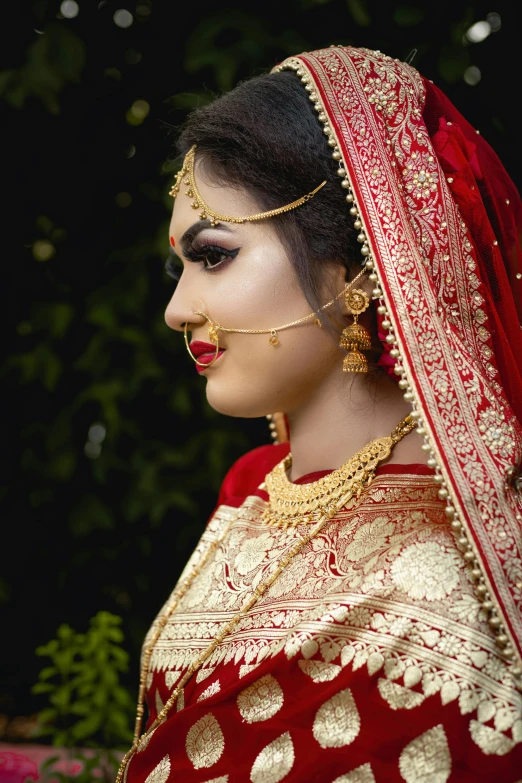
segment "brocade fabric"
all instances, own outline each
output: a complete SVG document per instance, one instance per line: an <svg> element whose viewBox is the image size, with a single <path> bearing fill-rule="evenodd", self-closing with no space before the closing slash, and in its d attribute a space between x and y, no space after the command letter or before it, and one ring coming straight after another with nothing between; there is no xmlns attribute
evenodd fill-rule
<svg viewBox="0 0 522 783"><path fill-rule="evenodd" d="M522 774L522 703L492 635L446 517L431 471L419 466L382 468L363 498L341 512L297 556L188 683L165 722L154 731L145 747L130 760L126 783L208 782L251 783L332 783L486 781L517 783ZM212 517L184 573L190 569L233 516L234 521L228 535L206 563L163 630L152 657L147 694L151 722L189 666L307 528L270 528L260 521L267 497L263 490L246 487L285 451L285 447L265 447L243 457L225 480L226 495ZM241 487L249 493L241 500Z"/></svg>

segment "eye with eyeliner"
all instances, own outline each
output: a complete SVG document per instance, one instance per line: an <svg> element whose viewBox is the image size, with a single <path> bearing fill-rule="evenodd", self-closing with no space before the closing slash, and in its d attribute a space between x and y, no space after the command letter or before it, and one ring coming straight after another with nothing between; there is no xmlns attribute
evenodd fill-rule
<svg viewBox="0 0 522 783"><path fill-rule="evenodd" d="M212 269L226 265L226 263L236 257L240 248L230 250L217 245L206 244L199 247L196 245L184 249L183 254L186 259L192 262L198 263L202 262L204 265L204 269L208 271Z"/></svg>
<svg viewBox="0 0 522 783"><path fill-rule="evenodd" d="M199 247L193 246L184 248L183 255L188 261L195 263L203 263L203 269L207 272L211 272L217 268L221 269L228 265L236 257L239 252L240 248L236 248L231 250L215 245L203 245ZM175 280L179 280L183 270L175 261L174 253L166 260L165 267L167 274Z"/></svg>

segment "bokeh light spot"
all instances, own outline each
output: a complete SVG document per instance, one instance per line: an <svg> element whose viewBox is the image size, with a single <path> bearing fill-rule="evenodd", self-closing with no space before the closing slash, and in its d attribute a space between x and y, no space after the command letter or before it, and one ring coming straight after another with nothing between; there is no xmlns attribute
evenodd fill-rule
<svg viewBox="0 0 522 783"><path fill-rule="evenodd" d="M75 18L79 13L79 6L76 0L63 0L60 6L60 11L64 18L70 19Z"/></svg>
<svg viewBox="0 0 522 783"><path fill-rule="evenodd" d="M106 436L106 429L105 425L100 422L95 422L89 427L88 434L88 438L90 442L101 444Z"/></svg>
<svg viewBox="0 0 522 783"><path fill-rule="evenodd" d="M126 118L128 123L135 126L140 125L148 115L150 111L150 106L148 102L143 100L136 100L126 114Z"/></svg>
<svg viewBox="0 0 522 783"><path fill-rule="evenodd" d="M142 54L134 49L127 49L124 54L124 58L127 63L133 65L139 63L142 59Z"/></svg>
<svg viewBox="0 0 522 783"><path fill-rule="evenodd" d="M133 158L136 152L136 148L135 145L131 144L126 150L125 154L128 159Z"/></svg>
<svg viewBox="0 0 522 783"><path fill-rule="evenodd" d="M119 9L113 14L113 19L116 25L121 28L128 28L132 25L133 21L133 15L126 9Z"/></svg>
<svg viewBox="0 0 522 783"><path fill-rule="evenodd" d="M480 69L476 66L471 65L465 71L463 76L464 80L468 85L472 86L476 86L480 82L482 75Z"/></svg>
<svg viewBox="0 0 522 783"><path fill-rule="evenodd" d="M95 459L99 457L101 453L101 448L100 444L92 441L88 441L85 443L84 450L85 455L90 459Z"/></svg>
<svg viewBox="0 0 522 783"><path fill-rule="evenodd" d="M138 5L136 9L136 14L142 17L146 17L150 16L151 12L151 7L148 5L142 3L142 4Z"/></svg>
<svg viewBox="0 0 522 783"><path fill-rule="evenodd" d="M104 76L107 78L111 78L120 81L122 75L118 68L113 67L109 67L104 70Z"/></svg>
<svg viewBox="0 0 522 783"><path fill-rule="evenodd" d="M498 32L501 28L502 23L500 15L495 12L486 14L486 19L490 26L492 32Z"/></svg>
<svg viewBox="0 0 522 783"><path fill-rule="evenodd" d="M50 241L46 240L37 240L34 244L32 249L33 253L33 257L38 261L43 262L50 260L54 256L55 252L55 247Z"/></svg>
<svg viewBox="0 0 522 783"><path fill-rule="evenodd" d="M465 37L472 43L478 43L484 40L489 36L492 31L489 21L483 20L477 22L470 27L466 32Z"/></svg>
<svg viewBox="0 0 522 783"><path fill-rule="evenodd" d="M132 199L131 195L127 192L121 192L116 195L116 202L119 207L123 208L127 208L132 203Z"/></svg>

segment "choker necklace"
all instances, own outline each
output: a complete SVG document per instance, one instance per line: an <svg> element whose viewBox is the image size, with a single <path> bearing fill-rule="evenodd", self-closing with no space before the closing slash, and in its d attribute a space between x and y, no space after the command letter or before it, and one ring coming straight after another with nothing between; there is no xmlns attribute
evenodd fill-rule
<svg viewBox="0 0 522 783"><path fill-rule="evenodd" d="M416 422L409 414L393 431L390 436L374 440L365 446L338 469L333 471L317 481L301 485L292 483L286 474L292 463L291 453L283 460L266 476L264 486L269 496L268 505L261 519L266 525L286 528L290 526L314 523L323 514L336 507L340 497L351 499L359 497L361 493L373 480L377 465L389 456L394 445L415 428Z"/></svg>
<svg viewBox="0 0 522 783"><path fill-rule="evenodd" d="M295 557L354 496L358 497L371 480L378 462L386 458L397 443L417 425L409 414L393 431L390 436L373 441L361 450L342 467L318 482L308 485L296 486L301 491L307 489L312 496L320 488L318 497L307 497L307 503L314 507L298 516L305 521L315 521L313 527L290 547L277 566L264 581L258 584L236 615L222 626L213 640L193 661L178 684L173 689L168 700L145 732L141 734L147 687L147 677L154 648L169 619L174 613L180 601L211 556L224 541L234 524L239 512L229 520L221 534L202 553L198 562L194 564L185 578L179 582L143 651L137 712L133 745L123 758L116 779L116 783L123 783L128 765L134 754L146 746L154 730L164 722L186 684L212 654L216 648L236 627ZM266 477L266 485L270 484L273 474L279 477L282 470L286 483L283 487L297 488L287 479L285 471L290 464L287 458ZM287 512L284 518L284 526L297 524ZM331 478L331 492L324 491L325 480ZM267 511L274 510L275 496L271 496ZM283 502L283 510L287 511L283 497L278 497L277 503ZM340 476L335 481L332 476ZM267 524L278 524L272 521Z"/></svg>

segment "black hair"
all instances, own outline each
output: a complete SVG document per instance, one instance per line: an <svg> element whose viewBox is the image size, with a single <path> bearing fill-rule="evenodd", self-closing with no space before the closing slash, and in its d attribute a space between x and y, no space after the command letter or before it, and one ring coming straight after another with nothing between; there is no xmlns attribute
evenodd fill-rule
<svg viewBox="0 0 522 783"><path fill-rule="evenodd" d="M316 114L299 78L291 70L261 75L240 83L236 88L193 112L187 118L178 140L178 151L182 156L197 143L197 155L205 171L216 184L233 186L247 190L262 211L285 205L311 191L323 181L328 182L309 203L270 219L292 262L304 295L313 310L317 310L322 303L325 267L328 262L345 266L347 279L351 279L361 268L362 257L337 171L338 167Z"/></svg>

